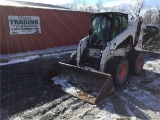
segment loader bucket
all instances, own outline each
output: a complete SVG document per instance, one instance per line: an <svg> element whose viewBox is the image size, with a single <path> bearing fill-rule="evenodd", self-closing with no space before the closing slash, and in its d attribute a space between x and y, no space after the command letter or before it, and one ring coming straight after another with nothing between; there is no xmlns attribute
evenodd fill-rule
<svg viewBox="0 0 160 120"><path fill-rule="evenodd" d="M58 66L58 68L56 70L59 74L55 76L53 76L52 81L53 86L61 90L62 90L71 95L93 104L97 104L101 101L105 99L108 95L112 93L114 89L113 84L112 77L110 74L106 74L101 72L91 70L87 70L83 68L79 68L79 67L63 63L59 63Z"/></svg>

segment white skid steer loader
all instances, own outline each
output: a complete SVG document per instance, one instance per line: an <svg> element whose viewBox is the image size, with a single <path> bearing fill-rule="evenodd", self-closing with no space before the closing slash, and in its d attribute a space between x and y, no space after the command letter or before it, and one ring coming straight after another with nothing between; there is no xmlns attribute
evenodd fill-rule
<svg viewBox="0 0 160 120"><path fill-rule="evenodd" d="M99 13L91 14L91 26L89 31L89 35L80 41L78 45L77 50L72 54L70 58L69 63L58 63L52 77L53 77L50 83L56 87L74 96L93 104L96 104L103 100L114 91L114 85L120 86L126 82L129 73L136 75L140 74L142 70L144 62L143 60L142 45L143 36L142 17L137 17L129 27L128 24L128 15L123 13L115 12L107 12L105 13Z"/></svg>

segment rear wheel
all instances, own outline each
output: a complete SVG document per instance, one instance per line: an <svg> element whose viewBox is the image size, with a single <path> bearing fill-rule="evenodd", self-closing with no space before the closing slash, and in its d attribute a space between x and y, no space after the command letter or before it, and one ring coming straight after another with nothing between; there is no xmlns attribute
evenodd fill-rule
<svg viewBox="0 0 160 120"><path fill-rule="evenodd" d="M143 68L144 61L143 52L137 51L131 51L128 56L129 63L130 73L134 75L139 75L141 72Z"/></svg>
<svg viewBox="0 0 160 120"><path fill-rule="evenodd" d="M107 66L107 70L106 72L111 74L112 75L114 84L118 85L119 86L125 83L127 79L128 75L128 66L129 68L128 64L128 60L126 58L122 57L114 57L110 59Z"/></svg>

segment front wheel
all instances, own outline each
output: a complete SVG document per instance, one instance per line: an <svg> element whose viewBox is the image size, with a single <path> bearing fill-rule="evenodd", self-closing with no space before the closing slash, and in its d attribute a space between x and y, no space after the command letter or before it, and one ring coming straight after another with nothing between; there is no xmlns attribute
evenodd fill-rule
<svg viewBox="0 0 160 120"><path fill-rule="evenodd" d="M120 86L126 82L128 75L129 68L128 61L127 59L123 57L117 57L119 56L115 57L114 57L110 59L107 66L107 70L106 72L112 75L114 84L118 85L119 86Z"/></svg>

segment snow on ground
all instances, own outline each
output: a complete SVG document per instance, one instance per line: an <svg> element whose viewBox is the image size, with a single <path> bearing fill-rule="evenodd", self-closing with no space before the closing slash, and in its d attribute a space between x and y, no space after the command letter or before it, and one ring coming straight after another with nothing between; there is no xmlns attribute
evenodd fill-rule
<svg viewBox="0 0 160 120"><path fill-rule="evenodd" d="M75 51L76 46L66 46L64 47L52 48L44 50L40 50L28 52L20 53L12 54L4 55L0 55L0 66L8 65L22 62L27 62L37 58L44 57L52 57L59 58L59 57L68 53L72 53L73 51L74 49ZM6 59L8 58L7 62L6 60L3 61L3 59Z"/></svg>
<svg viewBox="0 0 160 120"><path fill-rule="evenodd" d="M42 57L49 57L50 56L51 57L58 58L62 55L69 53L72 53L74 51L69 51L60 53L47 54L43 56L38 55L26 57L20 58L22 57L20 57L16 59L12 59L6 62L0 62L0 66L3 66L13 64L25 62L26 62Z"/></svg>
<svg viewBox="0 0 160 120"><path fill-rule="evenodd" d="M49 53L58 52L66 51L75 50L76 49L76 45L71 45L73 46L68 46L58 47L50 48L42 50L37 50L33 51L23 52L13 54L9 54L5 55L6 54L0 54L0 59L16 57L26 56L30 56L40 54L45 54Z"/></svg>
<svg viewBox="0 0 160 120"><path fill-rule="evenodd" d="M33 56L31 56L22 58L14 59L7 62L4 62L0 63L0 66L8 65L22 62L27 62L34 59L39 58L39 56L37 55Z"/></svg>
<svg viewBox="0 0 160 120"><path fill-rule="evenodd" d="M157 60L147 60L145 64L144 65L143 69L148 70L155 72L160 73L160 59L155 59Z"/></svg>
<svg viewBox="0 0 160 120"><path fill-rule="evenodd" d="M85 102L79 99L66 94L56 99L33 107L16 113L9 117L8 119L13 120L21 120L25 119L42 120L50 119L61 120L59 119L66 120L115 120L119 119L140 120L158 120L160 117L160 59L157 57L152 57L151 53L145 53L145 63L143 68L143 72L138 76L129 76L127 84L119 88L115 88L115 93L102 102L98 105L93 105ZM65 54L72 52L72 46L70 51L65 51L65 49L61 50L63 52L58 52L54 53L46 54L42 56L35 55L27 57L20 61L20 60L15 59L15 61L24 62L35 59L38 57L46 58L52 56L56 58L61 58ZM12 60L7 62L0 65L2 66L12 64L14 60ZM65 84L65 79L58 83L57 82L59 78L57 78L56 84ZM63 89L73 93L73 89L68 89L67 87ZM8 111L0 109L1 112ZM29 101L35 98L28 98ZM54 91L55 88L53 88L53 92ZM49 94L55 94L51 93Z"/></svg>

